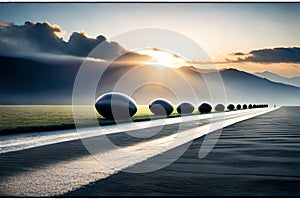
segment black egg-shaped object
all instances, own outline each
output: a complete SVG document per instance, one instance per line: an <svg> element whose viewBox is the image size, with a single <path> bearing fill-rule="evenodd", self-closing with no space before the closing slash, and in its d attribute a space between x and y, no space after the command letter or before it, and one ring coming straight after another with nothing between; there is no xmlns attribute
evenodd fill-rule
<svg viewBox="0 0 300 200"><path fill-rule="evenodd" d="M149 104L149 108L152 113L156 115L165 115L169 116L173 111L173 107L171 103L168 101L164 99L157 99L153 101Z"/></svg>
<svg viewBox="0 0 300 200"><path fill-rule="evenodd" d="M215 106L215 110L219 112L224 111L225 107L223 104L218 104Z"/></svg>
<svg viewBox="0 0 300 200"><path fill-rule="evenodd" d="M243 104L243 109L247 109L247 104Z"/></svg>
<svg viewBox="0 0 300 200"><path fill-rule="evenodd" d="M212 108L212 106L207 103L203 103L198 107L198 111L201 113L207 113L211 112Z"/></svg>
<svg viewBox="0 0 300 200"><path fill-rule="evenodd" d="M240 110L242 108L240 104L239 103L236 107L237 110Z"/></svg>
<svg viewBox="0 0 300 200"><path fill-rule="evenodd" d="M252 109L252 104L249 104L248 107L250 109Z"/></svg>
<svg viewBox="0 0 300 200"><path fill-rule="evenodd" d="M257 108L257 105L255 104L253 104L252 108Z"/></svg>
<svg viewBox="0 0 300 200"><path fill-rule="evenodd" d="M228 110L232 110L231 111L235 109L235 106L233 104L229 104L227 107Z"/></svg>
<svg viewBox="0 0 300 200"><path fill-rule="evenodd" d="M108 119L113 119L117 120L124 119L128 119L134 115L137 111L137 107L135 102L132 98L127 95L120 93L114 92L110 92L112 93L107 93L102 95L96 100L95 107L99 114L105 118Z"/></svg>
<svg viewBox="0 0 300 200"><path fill-rule="evenodd" d="M177 111L179 114L189 114L193 112L194 111L194 107L191 103L185 102L181 103L179 106L178 104Z"/></svg>

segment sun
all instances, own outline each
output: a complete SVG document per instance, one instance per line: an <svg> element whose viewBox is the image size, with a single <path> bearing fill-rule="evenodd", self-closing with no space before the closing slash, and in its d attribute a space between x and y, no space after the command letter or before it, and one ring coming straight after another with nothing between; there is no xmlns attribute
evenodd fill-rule
<svg viewBox="0 0 300 200"><path fill-rule="evenodd" d="M145 62L145 64L149 64L160 68L178 68L184 66L188 64L185 60L176 54L172 52L161 49L155 48L144 48L146 49L141 49L136 51L137 53L150 56L153 59L150 61Z"/></svg>

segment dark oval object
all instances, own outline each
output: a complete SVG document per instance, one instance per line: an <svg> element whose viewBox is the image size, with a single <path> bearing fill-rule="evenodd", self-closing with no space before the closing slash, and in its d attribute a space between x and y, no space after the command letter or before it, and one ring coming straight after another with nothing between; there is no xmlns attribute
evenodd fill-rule
<svg viewBox="0 0 300 200"><path fill-rule="evenodd" d="M242 108L240 104L239 103L236 107L238 111L239 110Z"/></svg>
<svg viewBox="0 0 300 200"><path fill-rule="evenodd" d="M173 107L171 103L164 99L157 99L153 101L149 104L149 108L152 113L156 115L165 115L169 116L173 111Z"/></svg>
<svg viewBox="0 0 300 200"><path fill-rule="evenodd" d="M229 104L227 107L228 110L232 110L231 111L235 109L235 106L233 104Z"/></svg>
<svg viewBox="0 0 300 200"><path fill-rule="evenodd" d="M194 107L191 103L185 102L181 103L177 108L177 112L180 114L189 114L193 112L194 111Z"/></svg>
<svg viewBox="0 0 300 200"><path fill-rule="evenodd" d="M207 103L203 103L198 107L198 111L201 113L207 113L211 112L212 108L212 106Z"/></svg>
<svg viewBox="0 0 300 200"><path fill-rule="evenodd" d="M243 107L243 109L247 109L247 104L244 104Z"/></svg>
<svg viewBox="0 0 300 200"><path fill-rule="evenodd" d="M127 95L120 93L114 92L110 92L112 93L107 93L102 95L96 100L95 107L99 114L105 118L108 119L117 119L115 120L122 119L128 119L134 115L137 111L137 107L135 102L132 98Z"/></svg>
<svg viewBox="0 0 300 200"><path fill-rule="evenodd" d="M255 104L253 104L252 108L257 108L257 105Z"/></svg>
<svg viewBox="0 0 300 200"><path fill-rule="evenodd" d="M248 106L249 109L252 109L252 105L250 103Z"/></svg>
<svg viewBox="0 0 300 200"><path fill-rule="evenodd" d="M219 112L224 111L225 107L223 104L218 104L215 106L215 110Z"/></svg>

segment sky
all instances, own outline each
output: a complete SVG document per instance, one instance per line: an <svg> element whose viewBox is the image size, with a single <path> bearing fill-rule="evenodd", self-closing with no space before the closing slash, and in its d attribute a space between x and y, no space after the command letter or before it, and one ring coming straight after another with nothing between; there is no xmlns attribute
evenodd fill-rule
<svg viewBox="0 0 300 200"><path fill-rule="evenodd" d="M200 45L203 49L216 64L218 68L227 68L232 67L250 72L256 72L269 71L277 73L281 75L290 77L300 75L300 63L297 59L287 60L266 61L255 59L244 59L241 63L241 58L236 55L232 58L233 53L242 53L243 57L256 50L264 50L269 49L276 57L284 55L288 51L281 52L272 48L283 47L287 49L300 46L300 3L203 3L128 3L124 4L118 3L20 3L0 3L0 22L12 22L17 25L23 25L25 21L40 22L47 22L50 24L57 24L63 31L61 36L67 42L72 32L85 32L87 36L95 38L99 35L104 35L107 39L128 31L144 28L159 28L171 30L177 32L186 36ZM267 51L254 52L256 56L266 53ZM298 49L293 49L295 55L299 53Z"/></svg>

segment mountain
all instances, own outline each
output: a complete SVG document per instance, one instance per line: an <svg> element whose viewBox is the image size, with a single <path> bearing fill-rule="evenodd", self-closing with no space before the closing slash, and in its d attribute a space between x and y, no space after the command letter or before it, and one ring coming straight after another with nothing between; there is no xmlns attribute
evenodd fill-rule
<svg viewBox="0 0 300 200"><path fill-rule="evenodd" d="M37 61L29 60L22 58L15 58L0 56L0 72L1 76L0 83L0 104L61 104L70 103L70 97L72 94L72 90L77 71L81 63L80 62L57 64L45 63Z"/></svg>
<svg viewBox="0 0 300 200"><path fill-rule="evenodd" d="M149 65L138 65L134 64L126 62L117 62L112 64L105 70L105 63L96 61L84 61L87 71L86 78L83 83L80 95L80 103L85 104L88 102L88 92L92 87L89 79L96 76L99 72L103 72L95 92L96 97L106 92L115 91L126 93L134 98L138 104L147 104L156 98L166 98L174 104L180 103L182 101L190 101L196 105L204 101L211 102L221 101L225 93L226 97L226 102L239 103L263 103L287 105L299 105L300 93L300 88L293 86L275 82L241 71L234 69L226 69L219 71L203 71L190 67L183 67L175 69L169 68L161 68ZM0 56L0 104L72 104L72 93L75 80L83 60L73 60L60 62ZM220 98L211 99L211 93L219 94ZM221 81L217 82L215 77L222 77Z"/></svg>
<svg viewBox="0 0 300 200"><path fill-rule="evenodd" d="M266 71L264 72L258 72L254 74L260 77L265 78L266 78L272 81L277 82L278 82L299 87L300 87L300 76L296 76L291 78L284 77L277 74Z"/></svg>
<svg viewBox="0 0 300 200"><path fill-rule="evenodd" d="M226 93L228 97L233 97L235 101L244 101L246 97L247 102L252 102L256 103L263 102L274 104L289 105L299 105L300 93L300 88L298 87L288 85L271 81L267 79L263 78L241 71L234 69L228 69L220 72L222 76L226 89Z"/></svg>

